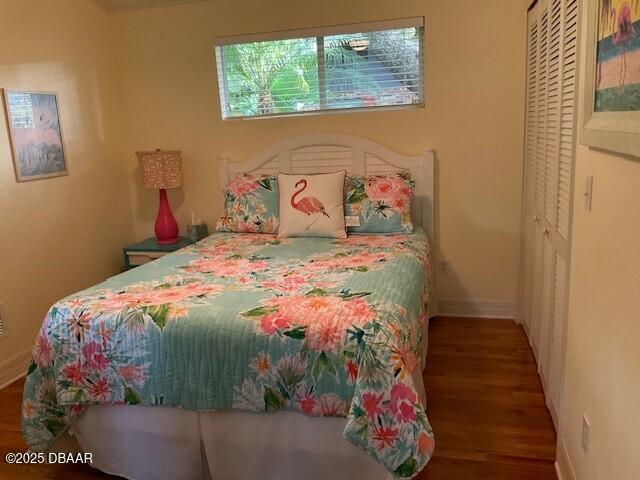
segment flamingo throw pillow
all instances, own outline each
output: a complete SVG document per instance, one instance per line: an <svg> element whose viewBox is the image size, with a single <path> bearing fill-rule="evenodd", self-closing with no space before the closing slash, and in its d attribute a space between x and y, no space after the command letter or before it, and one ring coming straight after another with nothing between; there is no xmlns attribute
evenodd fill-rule
<svg viewBox="0 0 640 480"><path fill-rule="evenodd" d="M278 237L319 237L346 238L344 211L344 183L346 172L342 171L336 173L322 174L296 175L278 174L280 223Z"/></svg>

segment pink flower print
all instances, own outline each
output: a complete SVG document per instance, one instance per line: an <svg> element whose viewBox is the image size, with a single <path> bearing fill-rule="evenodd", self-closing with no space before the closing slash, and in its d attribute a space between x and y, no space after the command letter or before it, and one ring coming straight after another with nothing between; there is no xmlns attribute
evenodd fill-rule
<svg viewBox="0 0 640 480"><path fill-rule="evenodd" d="M307 326L306 335L307 347L315 351L334 352L340 349L346 330L353 324L361 325L375 318L375 313L365 301L359 298L347 300L334 296L313 296L295 295L269 298L265 302L265 306L276 307L278 312L263 316L260 320L260 327L263 332L271 334L279 328L285 328L291 325Z"/></svg>
<svg viewBox="0 0 640 480"><path fill-rule="evenodd" d="M103 300L99 304L99 309L104 310L119 310L126 306L134 307L138 303L136 299L132 296L124 294L120 294L118 295L112 296Z"/></svg>
<svg viewBox="0 0 640 480"><path fill-rule="evenodd" d="M179 287L173 287L169 288L163 288L150 292L148 296L140 303L156 305L170 304L182 300L186 296L184 291L194 290L187 287L183 290Z"/></svg>
<svg viewBox="0 0 640 480"><path fill-rule="evenodd" d="M240 259L234 258L221 260L217 258L204 258L193 261L186 269L188 272L211 273L220 276L238 276L267 269L269 265L266 261L262 260L253 261L246 259Z"/></svg>
<svg viewBox="0 0 640 480"><path fill-rule="evenodd" d="M91 396L95 399L101 401L106 401L111 393L111 389L106 378L100 378L98 381L94 382L89 385L88 390Z"/></svg>
<svg viewBox="0 0 640 480"><path fill-rule="evenodd" d="M53 350L51 345L45 333L41 330L36 340L36 343L33 352L33 359L36 364L42 367L48 366L53 360Z"/></svg>
<svg viewBox="0 0 640 480"><path fill-rule="evenodd" d="M171 319L187 317L189 310L187 307L182 306L178 304L170 304L169 307L169 316Z"/></svg>
<svg viewBox="0 0 640 480"><path fill-rule="evenodd" d="M215 243L217 244L211 245L206 244L202 245L198 244L192 247L195 253L199 254L204 257L216 257L228 255L233 251L230 246L226 244L220 243ZM222 242L223 240L219 240Z"/></svg>
<svg viewBox="0 0 640 480"><path fill-rule="evenodd" d="M397 383L392 387L391 396L390 409L398 421L406 423L415 421L417 418L413 404L417 401L417 395L412 389L403 383Z"/></svg>
<svg viewBox="0 0 640 480"><path fill-rule="evenodd" d="M404 363L408 371L408 372L412 373L418 365L419 364L419 360L413 352L409 351L403 356Z"/></svg>
<svg viewBox="0 0 640 480"><path fill-rule="evenodd" d="M383 201L396 195L401 188L401 184L390 177L367 177L365 183L365 192L370 200L379 201L377 200Z"/></svg>
<svg viewBox="0 0 640 480"><path fill-rule="evenodd" d="M173 306L171 314L175 317L184 316L187 312L183 307L179 307L175 304L187 298L217 293L223 289L222 285L206 284L192 282L186 284L160 288L154 284L138 284L130 286L125 293L115 293L107 291L103 294L107 297L99 302L98 308L105 310L119 310L125 307L130 307L132 308L142 306L163 305L167 304Z"/></svg>
<svg viewBox="0 0 640 480"><path fill-rule="evenodd" d="M82 347L82 352L85 359L87 363L87 367L92 370L103 370L107 367L109 362L106 356L103 355L100 343L94 342L90 342Z"/></svg>
<svg viewBox="0 0 640 480"><path fill-rule="evenodd" d="M403 197L408 199L408 198L412 197L414 192L412 187L409 186L403 182L403 184L399 190L399 196Z"/></svg>
<svg viewBox="0 0 640 480"><path fill-rule="evenodd" d="M372 439L376 444L376 448L379 450L384 450L387 448L393 448L396 440L398 437L398 430L391 427L381 426L376 425L373 432Z"/></svg>
<svg viewBox="0 0 640 480"><path fill-rule="evenodd" d="M230 181L228 187L228 191L237 197L243 196L257 189L259 185L257 178L249 175L239 175Z"/></svg>
<svg viewBox="0 0 640 480"><path fill-rule="evenodd" d="M299 275L291 275L283 277L282 281L280 285L281 290L286 291L295 291L299 290L301 286L305 284L306 282L305 278Z"/></svg>
<svg viewBox="0 0 640 480"><path fill-rule="evenodd" d="M262 282L261 287L267 289L274 289L278 288L278 282L275 280L269 280Z"/></svg>
<svg viewBox="0 0 640 480"><path fill-rule="evenodd" d="M337 352L340 348L345 328L336 320L329 318L325 318L321 321L309 324L306 334L307 340L307 345L310 350L325 352Z"/></svg>
<svg viewBox="0 0 640 480"><path fill-rule="evenodd" d="M240 233L255 233L259 231L259 227L253 222L249 221L247 222L238 220L236 223L235 230Z"/></svg>
<svg viewBox="0 0 640 480"><path fill-rule="evenodd" d="M117 369L123 380L127 383L132 383L138 385L143 385L147 377L143 366L139 365L120 365Z"/></svg>
<svg viewBox="0 0 640 480"><path fill-rule="evenodd" d="M316 398L312 394L308 393L304 393L298 401L299 405L299 409L304 413L308 415L312 415L316 407Z"/></svg>
<svg viewBox="0 0 640 480"><path fill-rule="evenodd" d="M357 299L352 299L345 302L348 315L351 319L350 323L358 325L362 325L374 319L375 317L375 313L364 299L360 298L355 298Z"/></svg>
<svg viewBox="0 0 640 480"><path fill-rule="evenodd" d="M434 450L435 444L433 437L428 435L424 432L421 432L418 438L418 447L417 449L420 454L428 456L431 456Z"/></svg>
<svg viewBox="0 0 640 480"><path fill-rule="evenodd" d="M321 396L318 403L317 410L323 416L344 416L346 408L344 403L337 394L332 393Z"/></svg>
<svg viewBox="0 0 640 480"><path fill-rule="evenodd" d="M85 375L85 373L79 361L74 363L69 363L62 369L62 373L66 379L73 383L79 384L83 382Z"/></svg>
<svg viewBox="0 0 640 480"><path fill-rule="evenodd" d="M387 259L389 255L388 253L380 252L371 252L363 251L358 253L338 257L334 257L319 259L307 265L307 268L324 271L331 270L341 270L356 269L370 266Z"/></svg>
<svg viewBox="0 0 640 480"><path fill-rule="evenodd" d="M83 302L81 299L77 298L77 299L68 300L67 299L66 304L70 309L74 309L83 306Z"/></svg>
<svg viewBox="0 0 640 480"><path fill-rule="evenodd" d="M260 328L262 332L268 335L273 335L276 331L280 329L284 329L289 328L291 324L290 320L286 316L279 312L275 312L264 316L260 319Z"/></svg>
<svg viewBox="0 0 640 480"><path fill-rule="evenodd" d="M327 310L333 307L338 302L343 301L335 297L297 296L284 296L268 299L266 303L270 305L278 306L280 312L288 318L295 319L295 324L305 325L312 322L318 321L323 315L327 315Z"/></svg>
<svg viewBox="0 0 640 480"><path fill-rule="evenodd" d="M346 366L347 375L347 379L349 383L353 384L356 380L358 375L358 366L353 360L349 359Z"/></svg>
<svg viewBox="0 0 640 480"><path fill-rule="evenodd" d="M407 208L409 204L409 198L404 196L397 196L392 199L391 203L392 209L398 212L404 212Z"/></svg>
<svg viewBox="0 0 640 480"><path fill-rule="evenodd" d="M384 394L377 395L372 392L365 392L362 396L362 409L366 412L368 417L371 421L375 421L375 416L383 414L383 410L381 405Z"/></svg>
<svg viewBox="0 0 640 480"><path fill-rule="evenodd" d="M398 411L396 413L396 417L400 422L407 423L413 422L417 420L417 416L414 407L406 402L399 403Z"/></svg>

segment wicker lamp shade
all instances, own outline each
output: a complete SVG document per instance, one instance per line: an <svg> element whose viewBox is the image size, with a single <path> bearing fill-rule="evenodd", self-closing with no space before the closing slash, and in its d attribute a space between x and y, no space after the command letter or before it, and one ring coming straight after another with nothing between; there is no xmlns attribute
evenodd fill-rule
<svg viewBox="0 0 640 480"><path fill-rule="evenodd" d="M168 189L182 187L182 160L180 151L168 151L156 150L154 151L140 151L136 153L142 174L141 185L142 189Z"/></svg>

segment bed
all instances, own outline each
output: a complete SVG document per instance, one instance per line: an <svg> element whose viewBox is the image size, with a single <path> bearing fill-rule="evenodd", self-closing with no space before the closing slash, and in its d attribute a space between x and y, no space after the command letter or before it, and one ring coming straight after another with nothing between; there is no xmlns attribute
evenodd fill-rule
<svg viewBox="0 0 640 480"><path fill-rule="evenodd" d="M429 238L433 238L433 154L405 157L374 143L350 136L316 135L286 141L269 148L244 164L221 160L221 183L237 172L321 172L345 169L350 173L370 174L409 170L417 184L414 221L419 227L414 234L383 236L353 235L346 239L283 239L261 234L215 234L194 245L62 300L49 311L37 339L26 383L23 410L23 435L33 450L66 448L72 436L82 449L93 454L93 465L101 470L130 478L286 479L303 478L385 479L414 476L423 468L433 452L433 435L425 414L426 402L421 373L426 361L428 315L434 312L430 267Z"/></svg>

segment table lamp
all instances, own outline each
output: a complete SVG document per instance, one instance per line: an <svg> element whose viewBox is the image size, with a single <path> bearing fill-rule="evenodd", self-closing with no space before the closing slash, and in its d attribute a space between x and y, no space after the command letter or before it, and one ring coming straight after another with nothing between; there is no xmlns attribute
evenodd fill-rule
<svg viewBox="0 0 640 480"><path fill-rule="evenodd" d="M180 151L163 151L158 149L154 151L140 151L136 153L142 174L141 185L142 189L159 189L159 208L155 225L155 231L158 245L164 245L173 244L179 241L179 231L177 223L171 211L166 193L166 189L182 187L182 163Z"/></svg>

